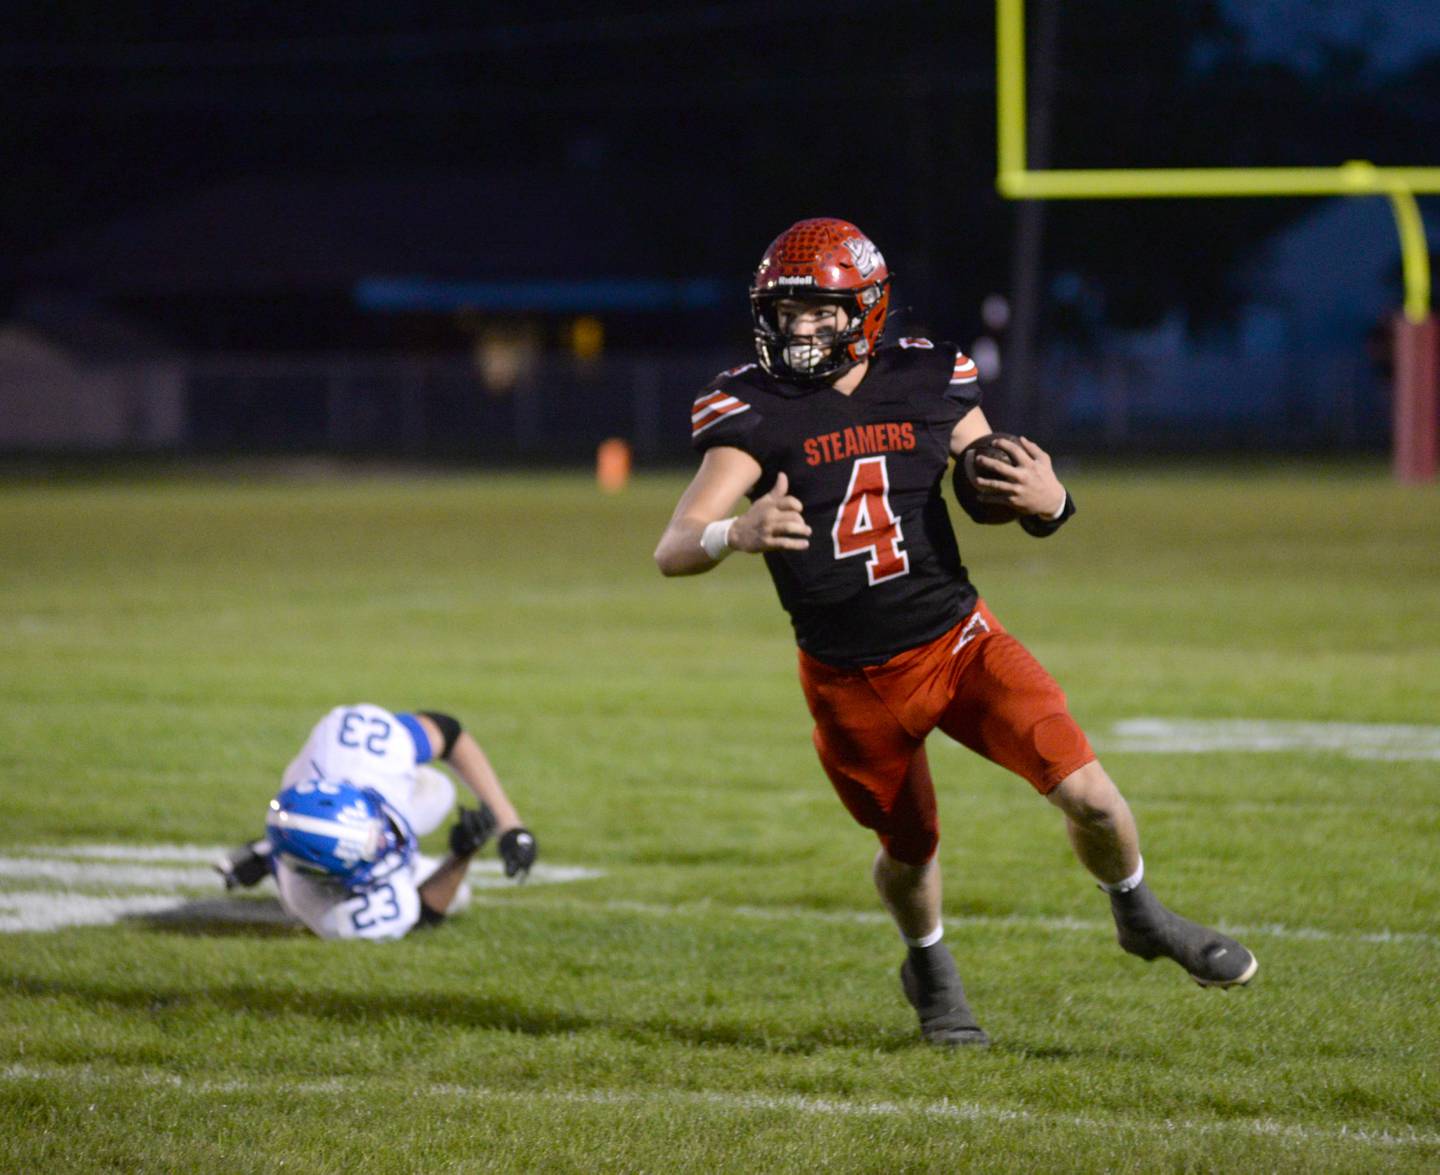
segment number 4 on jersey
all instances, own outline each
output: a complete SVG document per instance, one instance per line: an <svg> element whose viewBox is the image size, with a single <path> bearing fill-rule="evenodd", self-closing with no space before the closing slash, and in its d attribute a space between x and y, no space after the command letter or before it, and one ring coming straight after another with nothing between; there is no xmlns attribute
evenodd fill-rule
<svg viewBox="0 0 1440 1175"><path fill-rule="evenodd" d="M848 489L832 530L836 559L845 558L864 553L870 556L865 564L870 586L907 574L909 570L909 554L901 549L902 529L888 502L889 479L885 455L860 458L854 463Z"/></svg>

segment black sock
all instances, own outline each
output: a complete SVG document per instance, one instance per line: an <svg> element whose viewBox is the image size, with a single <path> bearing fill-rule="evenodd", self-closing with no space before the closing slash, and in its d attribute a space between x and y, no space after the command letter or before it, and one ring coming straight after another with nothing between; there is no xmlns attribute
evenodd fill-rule
<svg viewBox="0 0 1440 1175"><path fill-rule="evenodd" d="M949 953L942 940L927 947L907 946L909 964L917 973L932 974L939 968L945 966Z"/></svg>

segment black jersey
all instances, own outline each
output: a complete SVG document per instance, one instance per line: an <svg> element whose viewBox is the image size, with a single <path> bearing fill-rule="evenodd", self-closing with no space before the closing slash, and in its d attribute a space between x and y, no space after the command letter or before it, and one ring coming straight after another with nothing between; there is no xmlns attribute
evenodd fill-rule
<svg viewBox="0 0 1440 1175"><path fill-rule="evenodd" d="M720 374L693 403L692 444L701 452L716 446L734 446L752 455L764 470L750 498L765 494L783 470L812 530L807 551L769 551L764 556L782 603L791 616L799 646L820 660L843 665L873 664L938 636L972 610L977 596L960 556L941 490L950 459L949 439L955 423L981 401L974 363L952 345L921 339L905 339L877 350L859 387L847 397L827 384L804 386L776 380L753 362Z"/></svg>

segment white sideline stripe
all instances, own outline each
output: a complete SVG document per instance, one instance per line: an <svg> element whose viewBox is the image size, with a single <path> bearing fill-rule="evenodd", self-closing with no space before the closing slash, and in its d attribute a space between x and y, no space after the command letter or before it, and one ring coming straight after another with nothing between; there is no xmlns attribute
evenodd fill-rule
<svg viewBox="0 0 1440 1175"><path fill-rule="evenodd" d="M278 921L275 903L223 896L221 877L211 869L163 862L215 861L223 854L220 847L154 845L150 846L80 845L26 850L26 855L0 857L0 933L47 932L70 926L108 926L132 917L189 909L211 921L251 923ZM526 884L543 885L599 878L604 871L580 866L536 864ZM516 883L504 876L501 861L474 863L467 880L467 890L516 888ZM23 888L7 888L4 882L24 882ZM213 901L196 903L196 895L214 897Z"/></svg>
<svg viewBox="0 0 1440 1175"><path fill-rule="evenodd" d="M29 851L49 857L134 861L201 862L208 864L226 850L218 846L176 845L127 845L84 844L48 847Z"/></svg>
<svg viewBox="0 0 1440 1175"><path fill-rule="evenodd" d="M130 888L213 889L221 884L219 875L212 870L139 864L111 864L57 860L37 857L0 857L0 878L18 878L30 881L48 881L94 889L109 886Z"/></svg>
<svg viewBox="0 0 1440 1175"><path fill-rule="evenodd" d="M538 863L531 870L527 882L548 883L563 883L575 881L597 879L605 875L604 871L596 868ZM472 862L468 876L471 884L486 888L514 888L515 882L503 875L503 863L499 861ZM482 875L477 880L476 874Z"/></svg>
<svg viewBox="0 0 1440 1175"><path fill-rule="evenodd" d="M134 915L197 907L194 901L161 894L106 896L56 892L0 890L0 932L51 930L68 925L109 925ZM828 911L789 907L733 907L704 903L660 904L621 900L595 901L546 899L542 907L586 914L605 913L660 919L729 917L761 921L805 921L846 925L889 925L888 915L878 911ZM1304 941L1329 941L1440 946L1440 936L1419 932L1348 932L1270 924L1243 926L1222 923L1220 929L1237 937L1264 937ZM1083 933L1107 936L1113 931L1110 922L1022 915L988 916L946 916L945 925L952 929L974 927ZM285 920L273 902L217 896L202 913L207 920L237 923L272 923ZM513 883L503 882L508 898L474 896L474 906L511 907L521 900ZM493 884L481 888L502 889L498 876ZM540 905L525 903L528 909L539 909Z"/></svg>
<svg viewBox="0 0 1440 1175"><path fill-rule="evenodd" d="M214 860L223 850L219 847L189 846L79 845L30 850L32 856L0 857L0 876L31 881L54 881L90 889L166 887L217 893L219 876L208 869L163 868L123 862L124 857L135 861ZM75 913L63 925L110 924L129 914L177 908L181 903L174 894L94 895L27 888L23 891L0 889L0 932L55 928L50 920L66 907ZM889 916L879 911L818 910L799 907L725 906L708 902L666 904L622 900L544 899L545 907L587 912L602 911L656 918L727 916L755 920L889 925ZM1291 940L1440 945L1440 934L1384 930L1364 932L1269 924L1246 926L1221 923L1219 928L1235 936L1254 935ZM945 917L946 926L1007 927L1083 933L1110 932L1110 922L1013 914L1004 916L952 915ZM468 879L472 889L506 891L503 903L476 895L476 904L511 905L523 900L522 889L504 875L500 861L473 862ZM537 863L527 884L558 884L604 877L604 869ZM272 914L259 912L261 904L232 899L235 921L273 920ZM21 911L34 908L45 925L18 924ZM103 860L121 858L123 863L89 864L53 858L57 856ZM90 914L104 915L101 922L89 922Z"/></svg>
<svg viewBox="0 0 1440 1175"><path fill-rule="evenodd" d="M694 1107L760 1113L786 1112L837 1117L925 1117L962 1122L1018 1122L1075 1127L1109 1133L1120 1131L1211 1134L1235 1133L1308 1142L1343 1143L1392 1147L1440 1147L1440 1134L1355 1127L1322 1128L1262 1118L1208 1121L1167 1118L1162 1120L1120 1116L1094 1117L949 1101L876 1101L714 1091L554 1090L523 1090L443 1083L403 1086L404 1095L532 1105L539 1102L561 1105L640 1107L668 1103ZM0 1068L0 1080L9 1083L47 1081L105 1087L142 1085L202 1096L280 1092L293 1096L370 1096L380 1083L363 1080L294 1081L278 1076L255 1079L200 1080L144 1069L125 1069L117 1073L101 1073L88 1066L37 1066L13 1064Z"/></svg>
<svg viewBox="0 0 1440 1175"><path fill-rule="evenodd" d="M115 852L81 854L79 848L70 850L47 850L30 855L14 857L0 856L0 878L50 881L93 889L108 886L131 888L160 887L213 890L220 884L220 876L211 869L196 869L125 863L105 863L103 858L118 856ZM587 880L604 876L603 871L585 867L538 864L532 868L529 880L539 884ZM513 881L503 876L502 862L475 862L470 869L470 884L484 888L513 886ZM141 860L160 861L168 859L160 846L134 854ZM100 859L99 863L53 859L54 855L66 854ZM217 859L223 850L216 848L199 851L207 861Z"/></svg>
<svg viewBox="0 0 1440 1175"><path fill-rule="evenodd" d="M1351 758L1386 761L1417 760L1440 761L1440 726L1263 720L1217 720L1141 717L1116 722L1097 744L1098 750L1119 753L1309 752L1339 753Z"/></svg>
<svg viewBox="0 0 1440 1175"><path fill-rule="evenodd" d="M125 862L200 862L208 865L233 846L160 845L93 845L85 844L26 849L17 857L0 857L0 862L52 860L57 858ZM604 871L590 867L558 865L539 862L531 869L530 881L556 883L595 879L604 876ZM503 864L498 861L472 862L469 874L473 884L475 874L503 877ZM205 888L213 888L219 876L210 870L194 871L193 876L203 879Z"/></svg>
<svg viewBox="0 0 1440 1175"><path fill-rule="evenodd" d="M574 899L545 899L544 909L561 909L579 912L601 911L657 918L709 917L725 916L766 921L811 921L852 925L865 924L891 925L889 915L879 911L815 910L797 907L768 907L726 906L704 902L665 904L618 900L591 902ZM1379 944L1413 943L1440 947L1440 934L1383 930L1372 932L1333 931L1320 928L1292 927L1276 923L1248 926L1219 922L1217 927L1231 936L1256 936L1309 941L1334 941ZM1113 934L1113 923L1105 921L1011 914L1002 916L970 915L944 915L943 924L948 928L967 926ZM514 906L515 897L501 902L476 896L476 905Z"/></svg>
<svg viewBox="0 0 1440 1175"><path fill-rule="evenodd" d="M176 909L186 904L183 898L161 895L137 895L126 897L106 897L58 893L30 892L0 892L0 933L47 931L75 925L111 925L136 914L154 914Z"/></svg>

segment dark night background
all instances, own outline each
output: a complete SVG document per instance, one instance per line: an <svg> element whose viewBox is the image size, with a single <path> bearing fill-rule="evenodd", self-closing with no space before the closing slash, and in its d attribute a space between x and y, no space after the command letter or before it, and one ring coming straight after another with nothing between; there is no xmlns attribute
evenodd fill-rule
<svg viewBox="0 0 1440 1175"><path fill-rule="evenodd" d="M986 294L1015 295L1018 206L995 194L994 10L990 2L732 0L727 3L300 5L46 4L11 11L0 56L5 102L0 308L9 323L86 365L156 355L185 361L183 418L164 444L307 445L322 437L313 395L294 383L289 433L282 390L257 391L253 372L216 385L214 358L267 356L283 390L283 358L442 359L521 339L528 358L515 382L592 380L611 399L671 357L747 357L746 281L766 242L793 220L818 213L853 219L879 243L896 275L893 329L973 343ZM1242 388L1216 431L1260 448L1313 411L1293 357L1324 349L1356 358L1347 388L1330 392L1302 446L1373 448L1384 440L1384 352L1376 327L1402 300L1398 249L1387 203L1361 200L1364 233L1337 220L1326 236L1320 200L1061 201L1044 205L1033 334L1043 376L1060 380L1086 362L1093 391L1036 423L1079 445L1161 445L1193 424L1187 416L1166 431L1164 395L1114 416L1115 382L1093 365L1114 354L1134 368L1169 353L1239 372L1259 348L1294 385L1265 413L1246 415ZM1048 108L1050 133L1031 136L1031 166L1251 166L1440 163L1440 10L1425 3L1030 2L1031 115ZM1362 284L1334 257L1336 240L1366 254L1368 287L1312 313L1293 298ZM668 391L659 407L634 406L593 428L629 430L644 413L653 449L675 414ZM367 304L366 281L411 278L435 296L408 306ZM489 428L450 385L451 422L419 429ZM1050 98L1034 42L1051 19ZM525 425L516 409L502 428L548 436L545 411ZM603 347L576 344L579 316L600 324ZM700 375L679 362L675 403L684 404ZM1214 381L1201 370L1165 394L1177 400ZM213 408L219 399L255 408L260 426ZM353 439L380 448L386 411ZM163 433L141 428L114 443L144 447ZM554 363L580 356L584 370L559 378ZM0 390L14 411L21 398L14 375Z"/></svg>

